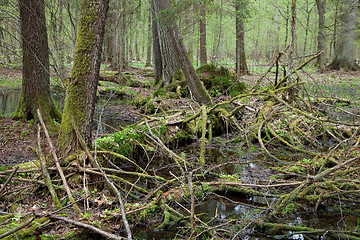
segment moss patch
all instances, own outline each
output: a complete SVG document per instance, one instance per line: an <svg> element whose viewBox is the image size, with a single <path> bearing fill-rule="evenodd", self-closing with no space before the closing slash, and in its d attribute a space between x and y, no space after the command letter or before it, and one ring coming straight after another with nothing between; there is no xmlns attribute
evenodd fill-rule
<svg viewBox="0 0 360 240"><path fill-rule="evenodd" d="M201 80L211 96L218 96L224 93L231 95L232 97L244 92L246 90L246 86L244 82L240 82L236 77L235 72L229 69L222 66L218 67L211 64L202 66L196 70Z"/></svg>

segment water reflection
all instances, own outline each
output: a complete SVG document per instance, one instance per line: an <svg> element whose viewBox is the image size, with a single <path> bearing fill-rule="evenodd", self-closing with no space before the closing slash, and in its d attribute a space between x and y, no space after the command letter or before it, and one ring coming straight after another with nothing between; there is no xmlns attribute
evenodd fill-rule
<svg viewBox="0 0 360 240"><path fill-rule="evenodd" d="M111 112L114 110L107 111L103 111L104 103L100 103L98 103L95 110L94 123L94 129L99 128L99 133L102 134L110 133L118 131L119 126L124 126L135 123L139 118L131 118L128 116L123 116L122 112L118 113ZM11 116L16 110L20 96L21 90L7 90L5 91L0 91L0 116ZM55 104L58 109L62 111L64 104L64 100L65 98L64 93L53 93L52 96ZM124 104L119 103L117 99L112 101L108 101L106 106L120 106ZM99 120L98 122L100 110L103 115L100 123Z"/></svg>
<svg viewBox="0 0 360 240"><path fill-rule="evenodd" d="M9 116L13 113L15 112L19 100L20 94L20 90L12 90L8 91L5 92L1 91L0 92L0 115L5 116Z"/></svg>

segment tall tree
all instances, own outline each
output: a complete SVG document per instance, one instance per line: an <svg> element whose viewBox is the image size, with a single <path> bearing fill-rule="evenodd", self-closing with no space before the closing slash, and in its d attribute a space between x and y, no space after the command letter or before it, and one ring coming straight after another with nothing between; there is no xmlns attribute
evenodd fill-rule
<svg viewBox="0 0 360 240"><path fill-rule="evenodd" d="M206 104L211 101L210 97L202 83L198 77L186 51L183 41L180 35L178 27L172 14L169 13L171 6L170 0L153 0L156 17L158 21L157 27L160 46L160 50L162 62L162 79L166 81L171 80L174 75L181 69L187 81L187 84L192 97L195 101L201 104Z"/></svg>
<svg viewBox="0 0 360 240"><path fill-rule="evenodd" d="M161 83L163 66L162 61L161 51L160 42L158 30L158 23L156 19L155 4L155 0L151 0L152 23L152 30L153 48L153 52L154 72L154 79L155 77L154 85L156 86L160 84Z"/></svg>
<svg viewBox="0 0 360 240"><path fill-rule="evenodd" d="M335 56L333 60L329 66L331 69L338 70L342 68L348 70L359 70L360 66L355 63L354 56L354 52L355 30L357 22L358 0L342 0L342 8L340 17L341 25L337 48L335 50Z"/></svg>
<svg viewBox="0 0 360 240"><path fill-rule="evenodd" d="M235 1L236 21L236 72L238 75L249 74L248 68L247 66L245 50L245 31L242 11L244 11L243 6L244 8L244 0L237 0Z"/></svg>
<svg viewBox="0 0 360 240"><path fill-rule="evenodd" d="M326 29L325 22L325 12L326 0L316 0L316 2L318 13L318 28L317 47L317 51L320 52L325 50L326 44L326 37L325 33ZM325 71L326 67L326 54L324 53L318 57L316 64L319 68L320 72L322 73Z"/></svg>
<svg viewBox="0 0 360 240"><path fill-rule="evenodd" d="M152 65L151 62L151 58L152 42L152 14L151 7L149 13L148 18L148 29L147 38L148 42L147 45L146 58L146 62L145 66L148 67L150 67Z"/></svg>
<svg viewBox="0 0 360 240"><path fill-rule="evenodd" d="M33 119L37 119L37 110L39 108L46 124L52 125L52 118L60 120L61 118L61 114L56 107L51 96L50 87L49 60L49 52L45 14L44 4L44 0L19 0L21 33L22 39L23 62L22 73L22 90L18 106L14 116L16 118Z"/></svg>
<svg viewBox="0 0 360 240"><path fill-rule="evenodd" d="M90 146L91 142L91 136L93 124L93 119L99 75L106 17L109 4L109 0L83 0L81 8L81 17L78 24L77 38L76 42L74 64L72 69L71 76L68 82L62 121L60 128L59 142L61 154L65 156L72 152L76 151L78 146L76 134L74 128L78 130L83 140Z"/></svg>
<svg viewBox="0 0 360 240"><path fill-rule="evenodd" d="M202 65L206 65L207 63L207 57L206 38L206 1L201 1L199 5L200 13L199 29L200 39L200 64Z"/></svg>

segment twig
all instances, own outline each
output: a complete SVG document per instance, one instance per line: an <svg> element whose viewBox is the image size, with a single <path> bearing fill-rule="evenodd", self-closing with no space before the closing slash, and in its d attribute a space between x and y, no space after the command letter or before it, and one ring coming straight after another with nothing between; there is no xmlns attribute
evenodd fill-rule
<svg viewBox="0 0 360 240"><path fill-rule="evenodd" d="M55 149L52 143L48 132L44 122L41 115L40 111L38 108L37 112L39 119L40 122L42 126L47 139L50 146L50 150L54 158L54 161L57 169L62 180L63 184L65 188L70 201L73 202L75 202L75 200L73 196L72 195L71 190L68 184L63 172L59 163L58 158L55 152ZM74 208L75 212L78 214L82 213L81 212L78 206L75 203Z"/></svg>
<svg viewBox="0 0 360 240"><path fill-rule="evenodd" d="M120 205L120 209L122 217L127 234L127 239L130 240L132 239L132 235L129 224L126 217L124 204L120 193L116 187L113 183L108 177L104 171L103 171L98 162L90 153L85 143L81 137L76 127L75 129L74 127L76 135L83 149L90 160L90 162L96 166L100 172L100 173L105 180L105 181L110 189L114 191L117 196Z"/></svg>
<svg viewBox="0 0 360 240"><path fill-rule="evenodd" d="M5 188L9 182L10 182L14 175L17 171L19 168L19 166L16 166L16 167L12 172L11 174L3 185L0 190L0 195L2 194L5 189Z"/></svg>
<svg viewBox="0 0 360 240"><path fill-rule="evenodd" d="M107 238L111 239L120 240L124 239L123 237L107 232L104 231L91 225L87 224L68 218L51 214L47 216L51 219L61 220L79 227L85 228L97 233Z"/></svg>
<svg viewBox="0 0 360 240"><path fill-rule="evenodd" d="M46 161L43 155L41 150L40 137L40 127L38 124L38 155L42 171L42 172L44 176L45 183L52 197L53 203L55 204L55 208L60 208L62 207L54 188L52 184L48 169L47 168Z"/></svg>
<svg viewBox="0 0 360 240"><path fill-rule="evenodd" d="M153 134L147 121L145 119L145 122L148 128L150 135L145 132L144 133L145 135L160 145L169 155L172 158L182 171L183 173L184 171L182 167L181 168L180 162L184 161L184 159L183 159L173 152L173 151L166 147L164 143L154 134Z"/></svg>
<svg viewBox="0 0 360 240"><path fill-rule="evenodd" d="M33 217L31 218L22 224L11 230L7 232L0 235L0 239L8 236L24 228L30 224L35 220L35 217Z"/></svg>
<svg viewBox="0 0 360 240"><path fill-rule="evenodd" d="M192 177L193 172L191 171L190 171L187 177L188 179L188 186L191 198L191 207L190 211L191 219L190 217L191 227L191 234L189 239L191 239L195 232L195 205L194 190L193 186Z"/></svg>
<svg viewBox="0 0 360 240"><path fill-rule="evenodd" d="M205 158L205 154L206 134L207 116L207 114L206 105L202 105L201 110L202 114L201 121L201 130L202 134L201 138L200 155L199 160L200 164L205 164L206 162Z"/></svg>

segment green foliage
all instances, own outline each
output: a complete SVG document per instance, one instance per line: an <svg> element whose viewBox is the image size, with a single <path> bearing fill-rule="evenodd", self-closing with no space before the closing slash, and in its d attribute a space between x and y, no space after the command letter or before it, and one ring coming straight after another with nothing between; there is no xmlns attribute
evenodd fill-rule
<svg viewBox="0 0 360 240"><path fill-rule="evenodd" d="M209 64L200 67L197 71L201 80L203 81L204 85L209 92L211 96L218 96L225 93L234 96L244 92L246 89L245 82L239 82L236 77L235 72L229 69L222 66L217 68L214 64Z"/></svg>
<svg viewBox="0 0 360 240"><path fill-rule="evenodd" d="M149 97L142 96L140 93L136 98L135 97L134 103L137 108L139 108L139 111L143 113L147 113L150 114L155 112L155 101L153 98Z"/></svg>

